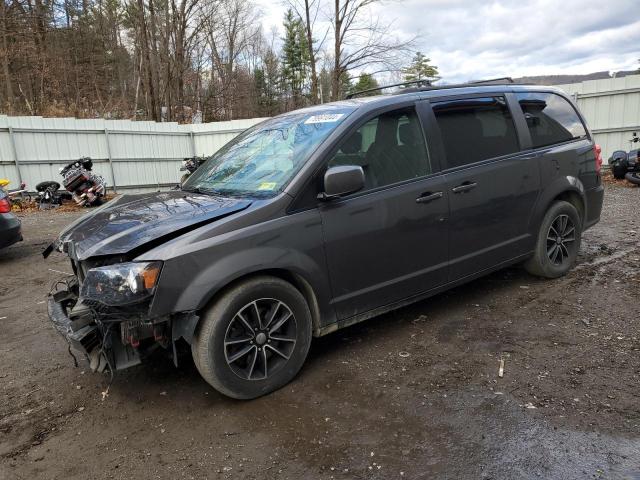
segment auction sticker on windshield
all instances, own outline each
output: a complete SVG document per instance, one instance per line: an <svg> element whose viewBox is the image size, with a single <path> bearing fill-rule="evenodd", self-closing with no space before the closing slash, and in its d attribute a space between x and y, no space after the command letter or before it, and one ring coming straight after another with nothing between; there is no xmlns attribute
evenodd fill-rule
<svg viewBox="0 0 640 480"><path fill-rule="evenodd" d="M272 190L276 187L277 183L275 182L264 182L259 185L258 190Z"/></svg>
<svg viewBox="0 0 640 480"><path fill-rule="evenodd" d="M324 123L329 123L336 122L342 118L345 115L341 113L339 114L326 114L314 115L310 117L304 122L305 124Z"/></svg>

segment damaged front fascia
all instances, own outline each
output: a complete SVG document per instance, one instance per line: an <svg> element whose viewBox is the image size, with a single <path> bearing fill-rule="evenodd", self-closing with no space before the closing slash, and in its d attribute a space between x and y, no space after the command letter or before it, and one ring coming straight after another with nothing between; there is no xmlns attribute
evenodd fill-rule
<svg viewBox="0 0 640 480"><path fill-rule="evenodd" d="M176 342L182 337L188 343L192 342L198 319L196 312L181 312L165 316L153 318L149 316L150 300L125 307L108 307L97 302L87 302L79 298L79 289L77 277L73 276L60 282L64 287L50 293L49 315L58 331L75 350L86 355L92 371L121 370L139 364L147 354L160 346L172 350L175 365L177 366ZM82 270L127 261L123 256L113 256L91 259L77 263L77 268Z"/></svg>

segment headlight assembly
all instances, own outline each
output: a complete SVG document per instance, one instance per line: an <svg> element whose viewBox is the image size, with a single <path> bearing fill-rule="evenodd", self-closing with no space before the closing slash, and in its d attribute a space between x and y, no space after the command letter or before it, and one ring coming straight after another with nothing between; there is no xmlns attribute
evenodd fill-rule
<svg viewBox="0 0 640 480"><path fill-rule="evenodd" d="M81 298L98 302L110 306L122 306L139 302L153 296L163 262L155 262L128 262L90 269L87 273L80 291Z"/></svg>

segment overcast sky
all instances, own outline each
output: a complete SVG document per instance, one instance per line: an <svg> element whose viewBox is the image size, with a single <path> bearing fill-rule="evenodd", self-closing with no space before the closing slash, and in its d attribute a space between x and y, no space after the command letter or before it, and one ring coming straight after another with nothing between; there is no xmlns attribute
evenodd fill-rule
<svg viewBox="0 0 640 480"><path fill-rule="evenodd" d="M510 76L587 73L606 70L613 71L636 69L640 55L640 0L406 0L384 2L373 7L373 14L392 21L396 36L420 34L418 46L439 68L444 81L456 81L503 76ZM278 0L256 0L264 14L263 19L264 29L267 33L274 27L280 30L285 8Z"/></svg>

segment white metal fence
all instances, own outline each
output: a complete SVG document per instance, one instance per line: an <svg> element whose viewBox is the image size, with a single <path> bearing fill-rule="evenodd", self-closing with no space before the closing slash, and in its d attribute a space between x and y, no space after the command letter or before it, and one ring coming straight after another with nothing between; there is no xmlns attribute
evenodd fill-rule
<svg viewBox="0 0 640 480"><path fill-rule="evenodd" d="M606 162L614 150L627 150L631 148L629 140L636 131L640 134L640 74L625 77L588 81L573 84L559 85L565 92L574 96L581 111L584 115L595 137L596 142L600 144L603 150L603 157Z"/></svg>
<svg viewBox="0 0 640 480"><path fill-rule="evenodd" d="M263 119L253 119L190 125L180 125L173 123L135 122L124 120L84 120L67 118L17 117L0 116L0 178L8 178L17 189L20 179L26 182L29 189L33 190L36 184L45 180L60 181L59 170L64 164L84 156L90 156L94 162L94 170L105 177L109 186L117 191L128 190L141 191L151 189L165 188L176 184L181 175L179 168L183 158L195 155L210 155L239 133Z"/></svg>
<svg viewBox="0 0 640 480"><path fill-rule="evenodd" d="M124 120L82 120L69 118L10 117L0 115L0 178L8 178L16 189L21 178L31 190L42 180L59 180L59 168L77 158L88 156L94 160L94 170L105 177L109 185L118 191L127 190L140 191L174 186L180 177L179 166L183 158L195 155L210 155L240 132L264 119L253 119L191 125L180 125L173 123L135 122ZM640 74L621 78L598 80L559 86L574 97L602 148L605 160L617 149L627 150L630 146L628 141L634 131L640 132Z"/></svg>

